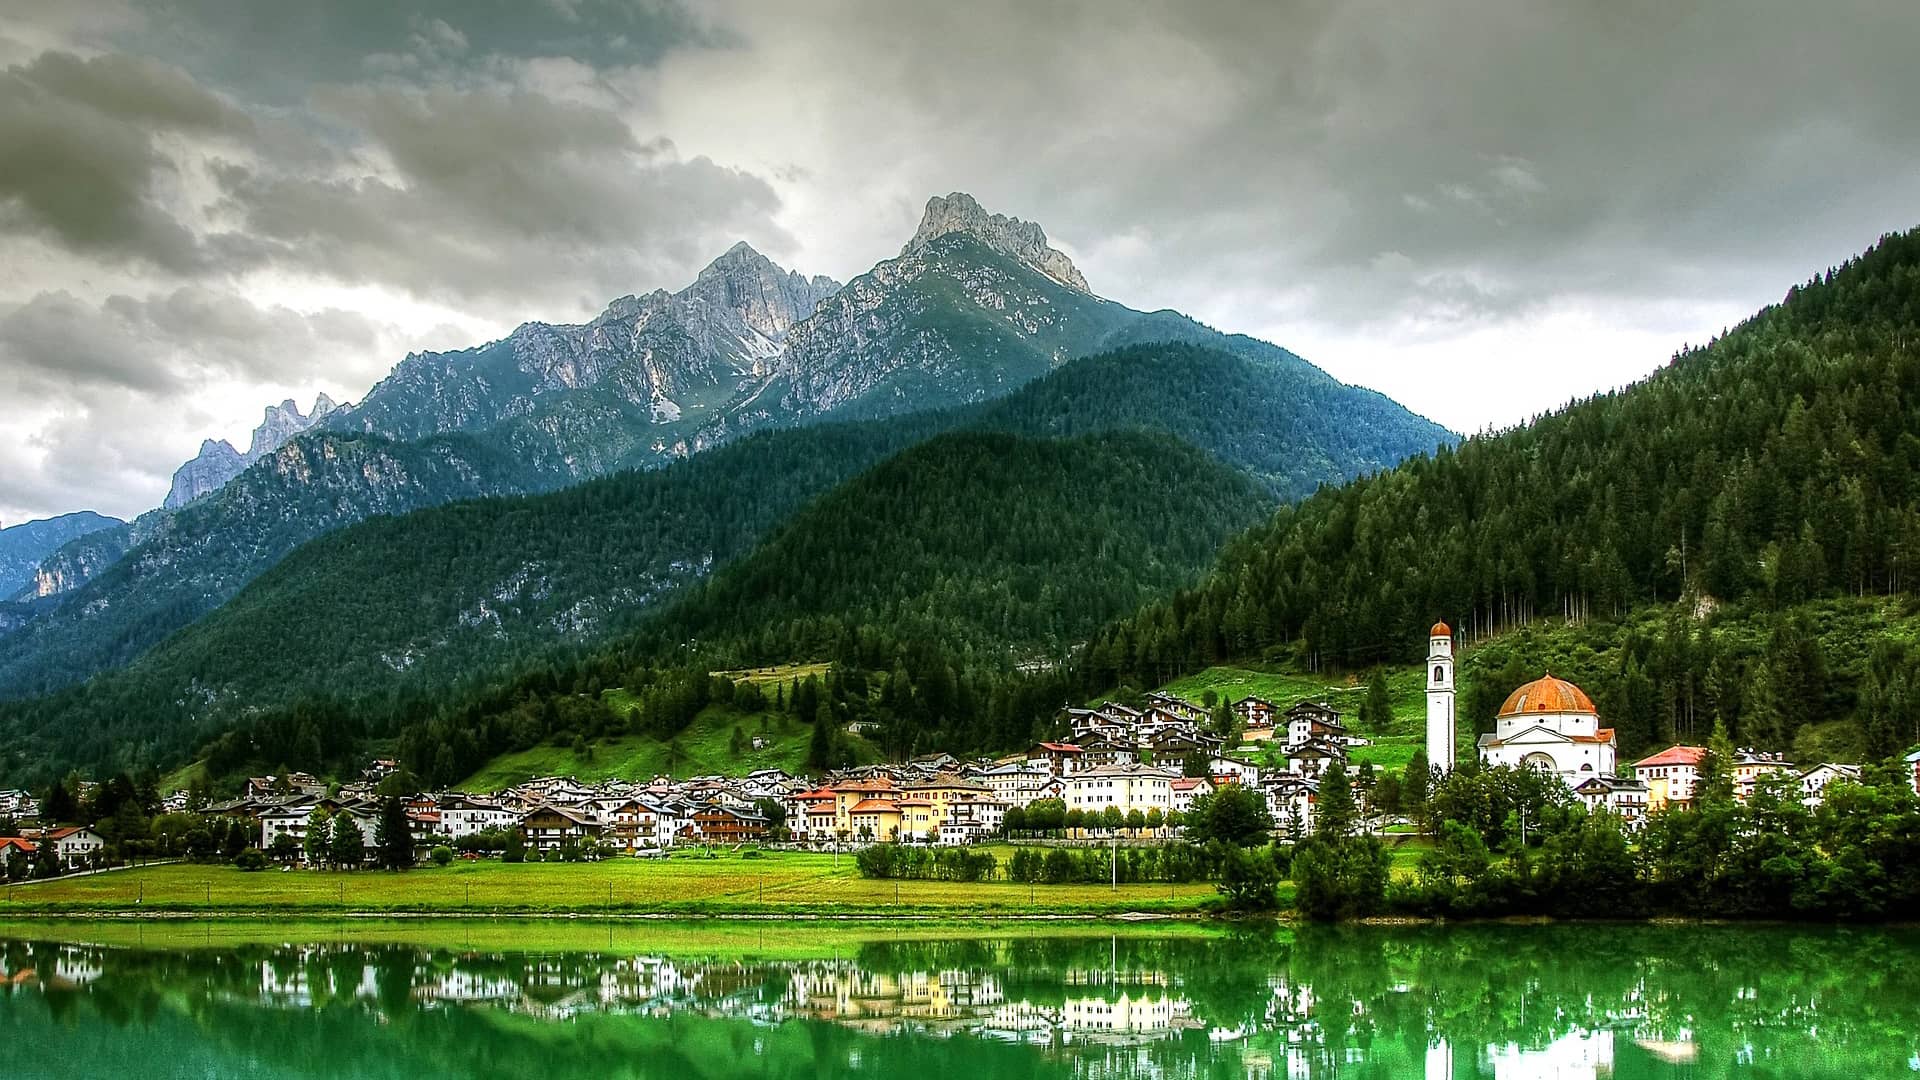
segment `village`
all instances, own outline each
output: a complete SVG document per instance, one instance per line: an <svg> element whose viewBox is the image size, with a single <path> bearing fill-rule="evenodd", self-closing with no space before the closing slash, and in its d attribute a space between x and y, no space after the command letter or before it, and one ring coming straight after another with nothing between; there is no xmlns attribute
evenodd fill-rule
<svg viewBox="0 0 1920 1080"><path fill-rule="evenodd" d="M1231 722L1209 706L1155 691L1130 704L1113 702L1062 711L1058 740L1039 741L1020 754L964 761L945 753L806 776L768 768L737 777L713 775L583 783L567 776L543 776L493 792L393 792L398 762L376 759L353 781L331 786L305 773L250 778L239 798L193 807L185 791L166 796L161 813L195 812L228 822L225 856L247 847L282 865L347 865L375 861L384 804L397 802L410 834L413 861L497 855L510 861L664 856L678 849L777 845L822 852L882 843L950 847L1041 836L1054 843L1145 842L1176 836L1199 799L1231 786L1259 793L1281 841L1312 835L1322 781L1370 740L1349 730L1339 711L1322 702L1300 701L1284 709L1256 695L1225 703ZM1631 830L1662 811L1692 804L1707 748L1677 744L1621 767L1615 738L1581 688L1548 674L1514 690L1475 749L1483 764L1535 769L1557 777L1588 809L1610 813ZM103 836L87 827L49 821L0 838L0 863L14 880L95 867L109 856ZM1784 783L1808 808L1818 807L1829 784L1860 778L1858 765L1828 762L1799 766L1779 754L1746 748L1729 765L1736 799L1746 801L1765 782ZM1451 629L1441 622L1432 629L1426 675L1428 763L1436 775L1453 770L1456 736ZM40 808L27 792L0 792L0 820L33 821ZM1407 821L1367 806L1367 788L1355 790L1370 829L1405 829ZM1915 791L1920 793L1920 751L1906 757ZM1221 728L1239 735L1231 749Z"/></svg>

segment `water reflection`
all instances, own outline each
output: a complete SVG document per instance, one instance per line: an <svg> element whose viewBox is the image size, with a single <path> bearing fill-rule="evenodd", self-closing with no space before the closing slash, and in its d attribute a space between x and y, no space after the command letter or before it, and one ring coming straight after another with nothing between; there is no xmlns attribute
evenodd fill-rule
<svg viewBox="0 0 1920 1080"><path fill-rule="evenodd" d="M0 1062L6 1075L383 1076L884 1076L900 1080L948 1076L1190 1077L1219 1075L1558 1078L1751 1075L1864 1077L1909 1074L1920 1060L1918 992L1899 973L1920 969L1920 939L1911 933L1736 928L1479 927L1245 932L1223 936L991 938L870 942L842 955L800 960L704 959L628 950L532 952L331 943L166 950L0 941Z"/></svg>

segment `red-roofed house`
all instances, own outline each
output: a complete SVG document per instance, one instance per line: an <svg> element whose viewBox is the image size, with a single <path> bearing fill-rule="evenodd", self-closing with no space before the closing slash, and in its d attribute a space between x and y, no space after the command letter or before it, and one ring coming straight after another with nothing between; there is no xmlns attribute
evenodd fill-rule
<svg viewBox="0 0 1920 1080"><path fill-rule="evenodd" d="M1042 742L1035 745L1027 754L1027 763L1030 768L1045 770L1051 775L1057 777L1073 772L1079 767L1079 761L1082 755L1082 747L1068 743Z"/></svg>
<svg viewBox="0 0 1920 1080"><path fill-rule="evenodd" d="M51 843L63 864L70 866L77 862L93 858L105 847L104 839L90 829L82 827L61 827L44 832L40 838L42 843Z"/></svg>
<svg viewBox="0 0 1920 1080"><path fill-rule="evenodd" d="M1670 803L1679 806L1691 805L1699 775L1699 766L1706 753L1706 747L1676 745L1634 763L1635 776L1648 785L1647 807L1649 813L1659 812Z"/></svg>
<svg viewBox="0 0 1920 1080"><path fill-rule="evenodd" d="M1186 813L1191 809L1194 801L1199 796L1212 793L1215 788L1214 782L1208 777L1184 777L1171 782L1171 808L1173 812Z"/></svg>

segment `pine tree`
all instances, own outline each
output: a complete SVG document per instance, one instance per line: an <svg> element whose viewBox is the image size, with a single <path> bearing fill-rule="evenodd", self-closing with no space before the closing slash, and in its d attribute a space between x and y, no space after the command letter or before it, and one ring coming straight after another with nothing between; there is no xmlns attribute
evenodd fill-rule
<svg viewBox="0 0 1920 1080"><path fill-rule="evenodd" d="M808 766L818 770L825 770L832 767L834 756L834 718L830 702L821 700L816 711L809 745Z"/></svg>
<svg viewBox="0 0 1920 1080"><path fill-rule="evenodd" d="M1698 788L1695 801L1700 807L1730 805L1734 800L1734 785L1733 766L1736 754L1732 739L1724 725L1716 721L1703 756L1698 767Z"/></svg>
<svg viewBox="0 0 1920 1080"><path fill-rule="evenodd" d="M410 823L403 805L397 797L389 796L382 801L375 825L375 843L380 863L384 868L398 870L410 868L416 862Z"/></svg>
<svg viewBox="0 0 1920 1080"><path fill-rule="evenodd" d="M335 865L342 868L355 869L363 865L365 858L365 836L352 815L343 811L333 817L328 845L329 856Z"/></svg>
<svg viewBox="0 0 1920 1080"><path fill-rule="evenodd" d="M1315 810L1314 835L1337 839L1345 838L1355 833L1357 813L1350 781L1343 762L1336 761L1321 778Z"/></svg>
<svg viewBox="0 0 1920 1080"><path fill-rule="evenodd" d="M1386 731L1391 728L1393 714L1390 691L1384 670L1376 668L1369 680L1366 694L1361 707L1359 720L1362 730L1375 733Z"/></svg>
<svg viewBox="0 0 1920 1080"><path fill-rule="evenodd" d="M306 859L310 866L317 867L330 863L331 841L330 819L323 808L316 806L308 817L303 846Z"/></svg>

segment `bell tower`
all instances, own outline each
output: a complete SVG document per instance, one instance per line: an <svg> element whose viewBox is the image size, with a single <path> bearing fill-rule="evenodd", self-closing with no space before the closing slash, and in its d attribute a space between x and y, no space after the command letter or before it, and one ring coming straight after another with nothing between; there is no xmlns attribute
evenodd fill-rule
<svg viewBox="0 0 1920 1080"><path fill-rule="evenodd" d="M1427 662L1427 707L1426 752L1429 765L1443 773L1454 770L1457 741L1455 702L1453 643L1451 628L1443 621L1435 623L1430 632L1430 647Z"/></svg>

